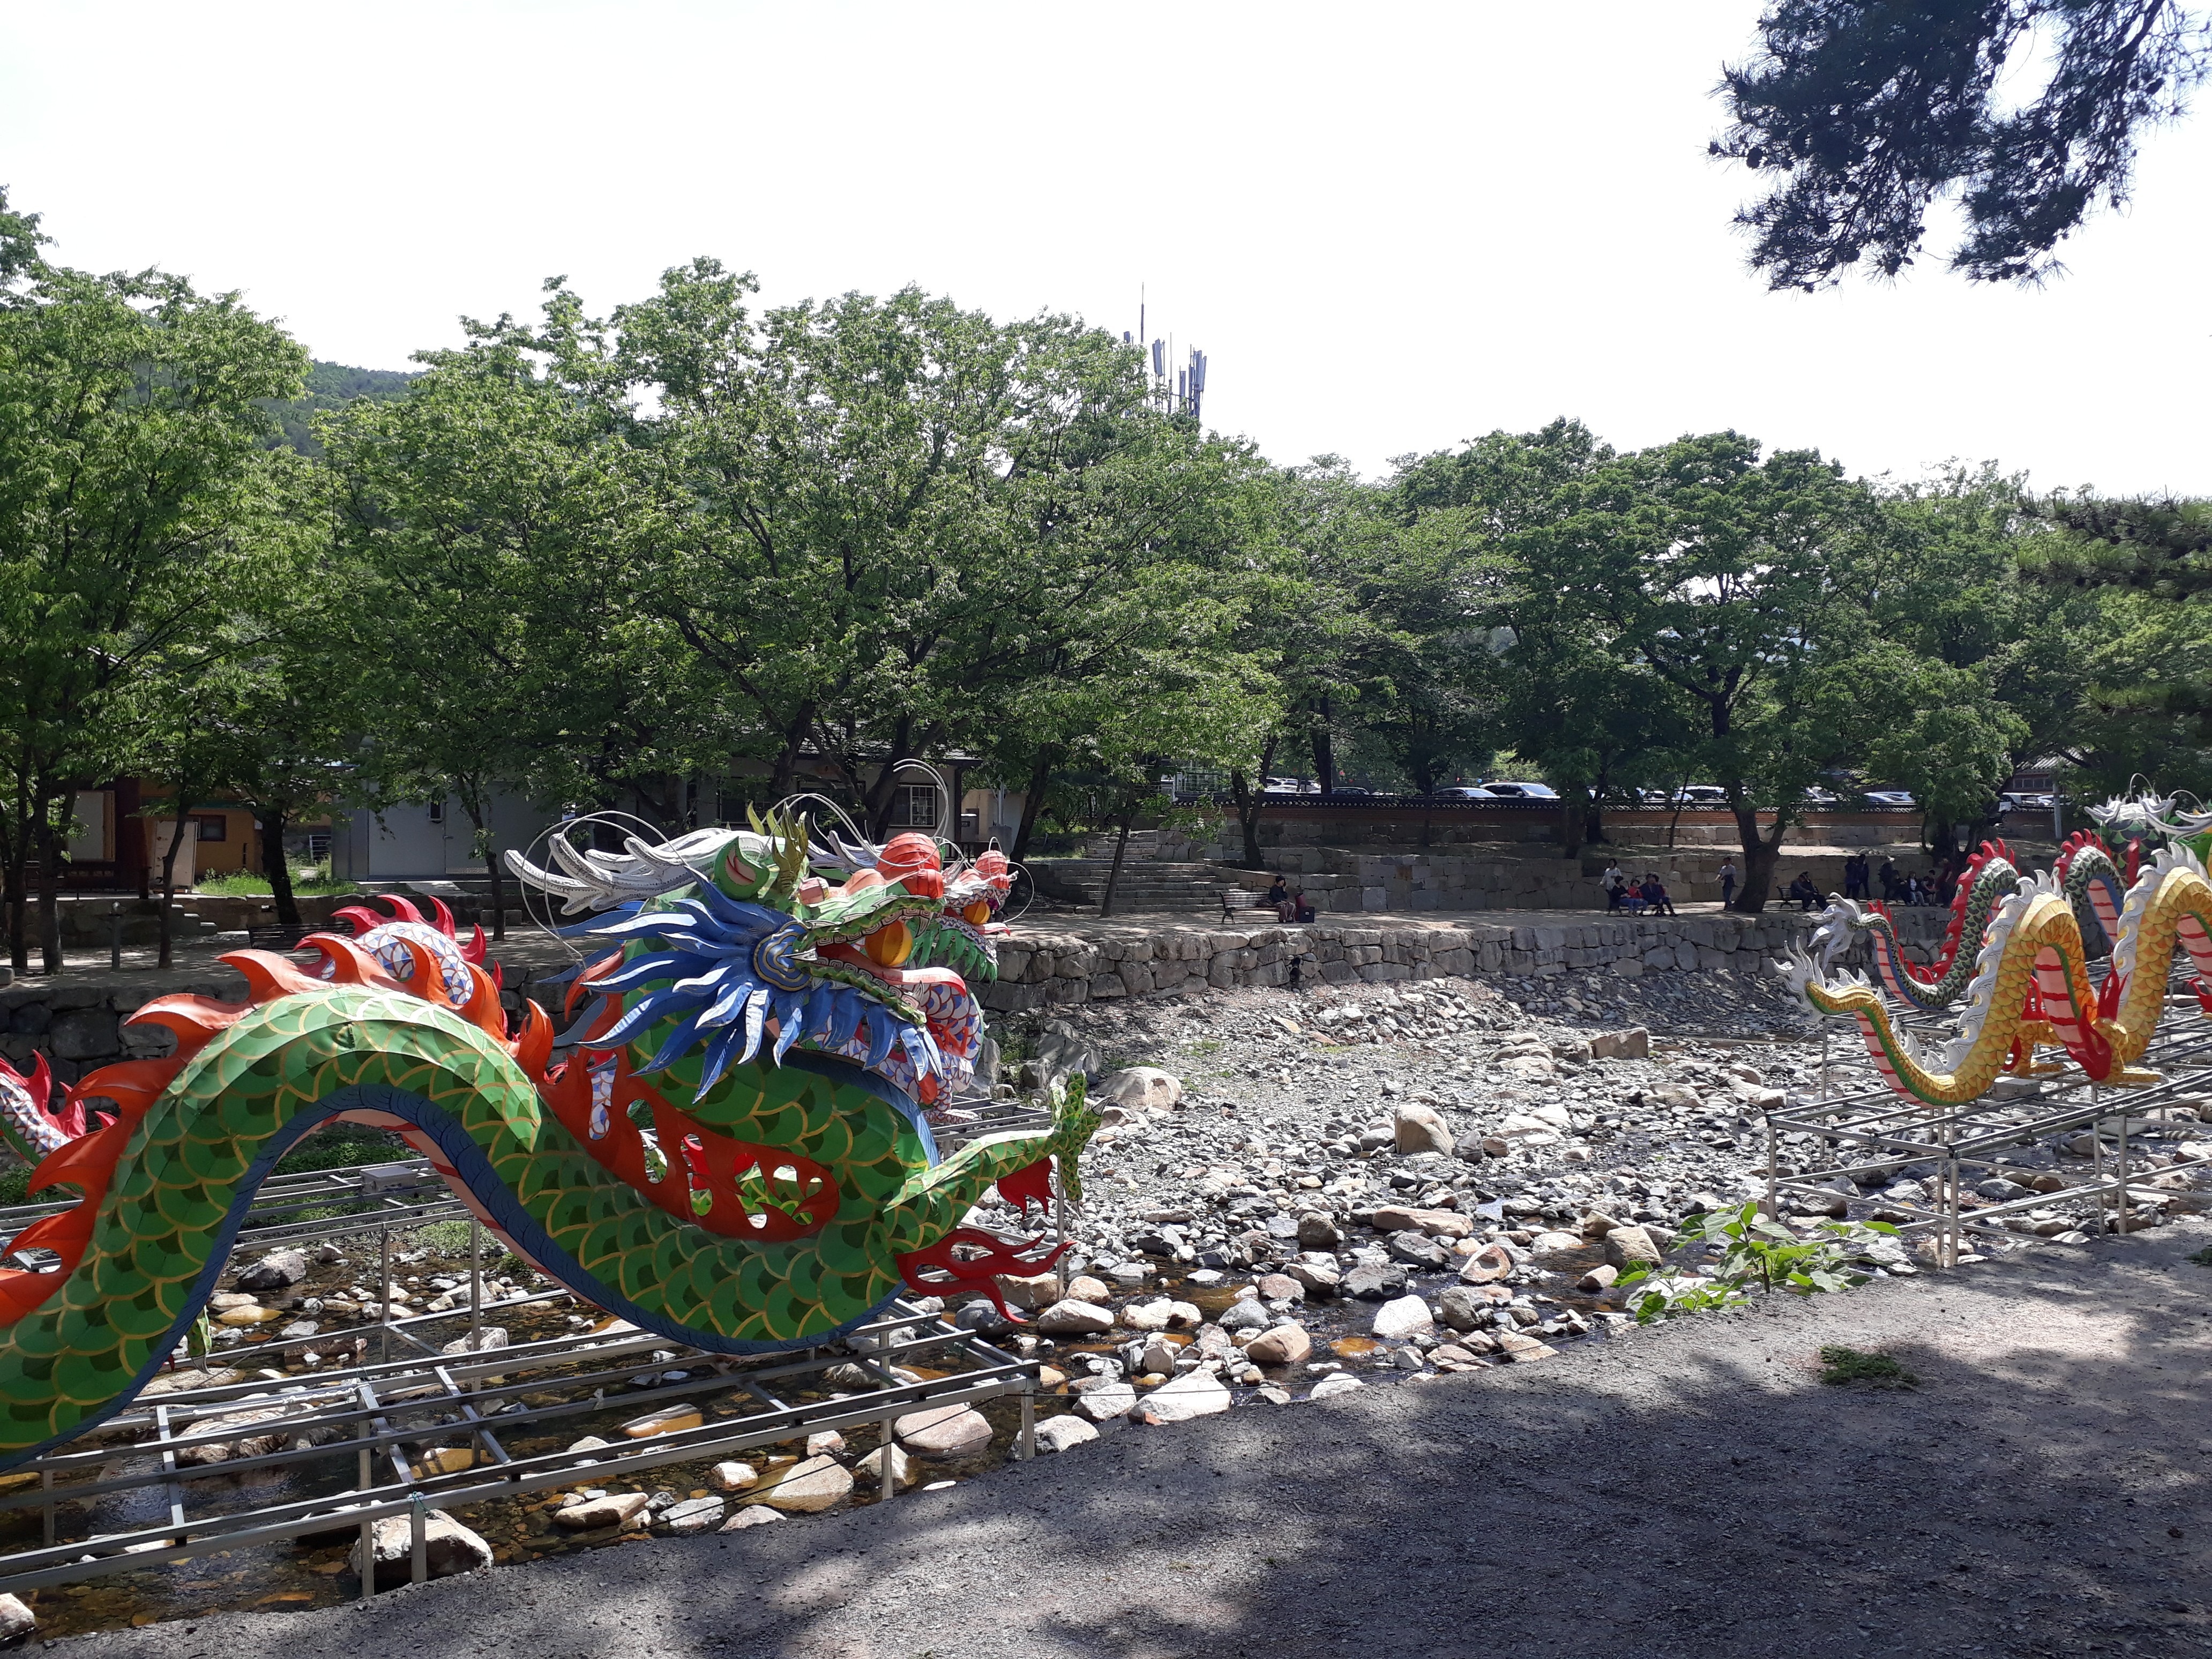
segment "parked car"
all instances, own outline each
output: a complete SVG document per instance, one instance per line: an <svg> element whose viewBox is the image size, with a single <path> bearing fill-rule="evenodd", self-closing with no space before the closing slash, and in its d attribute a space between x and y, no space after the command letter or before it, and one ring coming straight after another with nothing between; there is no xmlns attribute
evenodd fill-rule
<svg viewBox="0 0 2212 1659"><path fill-rule="evenodd" d="M1493 798L1556 800L1559 797L1554 790L1540 783L1514 781L1490 781L1482 786Z"/></svg>
<svg viewBox="0 0 2212 1659"><path fill-rule="evenodd" d="M2008 791L2000 793L1998 799L2001 812L2027 811L2048 812L2055 804L2051 793L2043 793Z"/></svg>
<svg viewBox="0 0 2212 1659"><path fill-rule="evenodd" d="M1836 793L1818 787L1808 787L1803 793L1802 799L1809 805L1825 806L1838 805L1841 799Z"/></svg>
<svg viewBox="0 0 2212 1659"><path fill-rule="evenodd" d="M1486 800L1500 799L1489 789L1478 786L1461 785L1438 787L1430 792L1433 798L1441 798Z"/></svg>
<svg viewBox="0 0 2212 1659"><path fill-rule="evenodd" d="M1674 799L1683 805L1696 806L1726 806L1729 803L1726 791L1718 786L1711 784L1690 784L1681 787Z"/></svg>
<svg viewBox="0 0 2212 1659"><path fill-rule="evenodd" d="M1883 789L1863 791L1865 799L1872 805L1896 808L1909 808L1917 805L1915 799L1909 792L1899 789Z"/></svg>
<svg viewBox="0 0 2212 1659"><path fill-rule="evenodd" d="M1375 792L1362 787L1340 784L1335 787L1333 793L1337 796L1371 797Z"/></svg>

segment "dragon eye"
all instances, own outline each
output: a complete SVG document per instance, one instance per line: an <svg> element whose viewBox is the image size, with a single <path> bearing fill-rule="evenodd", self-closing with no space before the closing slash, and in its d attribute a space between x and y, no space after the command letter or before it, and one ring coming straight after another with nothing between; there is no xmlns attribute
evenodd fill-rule
<svg viewBox="0 0 2212 1659"><path fill-rule="evenodd" d="M904 962L912 951L912 935L904 922L893 922L866 935L863 941L863 946L869 958L879 966L894 967Z"/></svg>
<svg viewBox="0 0 2212 1659"><path fill-rule="evenodd" d="M967 905L962 912L963 916L969 924L980 927L988 923L991 913L989 905L984 901L976 901Z"/></svg>

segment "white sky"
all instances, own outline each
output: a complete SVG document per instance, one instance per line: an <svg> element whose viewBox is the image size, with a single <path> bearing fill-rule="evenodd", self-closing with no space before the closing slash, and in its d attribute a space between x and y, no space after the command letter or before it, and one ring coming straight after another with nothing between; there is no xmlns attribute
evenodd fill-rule
<svg viewBox="0 0 2212 1659"><path fill-rule="evenodd" d="M1973 288L1933 268L1897 286L1777 297L1745 273L1729 218L1749 180L1705 156L1722 114L1709 89L1749 40L1756 3L1545 6L594 4L60 5L0 10L0 176L17 207L43 213L59 258L99 270L158 263L283 318L319 357L380 368L457 339L456 315L534 312L543 276L567 273L596 311L647 292L660 269L704 252L760 273L767 301L916 284L1004 317L1050 308L1132 330L1143 282L1154 329L1210 352L1209 424L1249 435L1280 462L1335 450L1375 474L1391 455L1573 414L1624 447L1731 425L1776 446L1816 446L1857 471L1914 474L1948 458L1993 459L2040 484L2212 494L2202 410L2212 337L2201 298L2212 113L2150 141L2130 211L2100 216L2075 245L2072 275L2039 293Z"/></svg>

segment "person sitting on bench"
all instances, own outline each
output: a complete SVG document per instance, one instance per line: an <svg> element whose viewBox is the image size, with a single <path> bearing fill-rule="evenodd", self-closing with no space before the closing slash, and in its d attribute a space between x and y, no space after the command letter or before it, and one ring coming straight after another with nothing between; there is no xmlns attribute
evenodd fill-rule
<svg viewBox="0 0 2212 1659"><path fill-rule="evenodd" d="M1645 914L1672 916L1676 914L1667 890L1656 872L1649 872L1640 891Z"/></svg>
<svg viewBox="0 0 2212 1659"><path fill-rule="evenodd" d="M1788 899L1797 903L1802 912L1811 912L1821 908L1821 896L1808 872L1802 872L1787 890Z"/></svg>

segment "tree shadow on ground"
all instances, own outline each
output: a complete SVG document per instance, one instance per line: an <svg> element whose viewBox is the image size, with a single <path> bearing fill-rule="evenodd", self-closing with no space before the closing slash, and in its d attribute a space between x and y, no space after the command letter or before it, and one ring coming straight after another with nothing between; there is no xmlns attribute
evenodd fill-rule
<svg viewBox="0 0 2212 1659"><path fill-rule="evenodd" d="M890 1505L695 1540L656 1541L433 1584L380 1598L365 1610L225 1617L85 1640L82 1651L316 1659L322 1656L849 1656L851 1659L1213 1659L1213 1656L1701 1655L2193 1653L2212 1644L2203 1547L2212 1534L2203 1377L2212 1340L2212 1271L2181 1261L2209 1235L2199 1223L2135 1240L1675 1324L1536 1364L1109 1436L1101 1443ZM1822 1385L1816 1352L1831 1343L1891 1353L1920 1378L1910 1391Z"/></svg>

